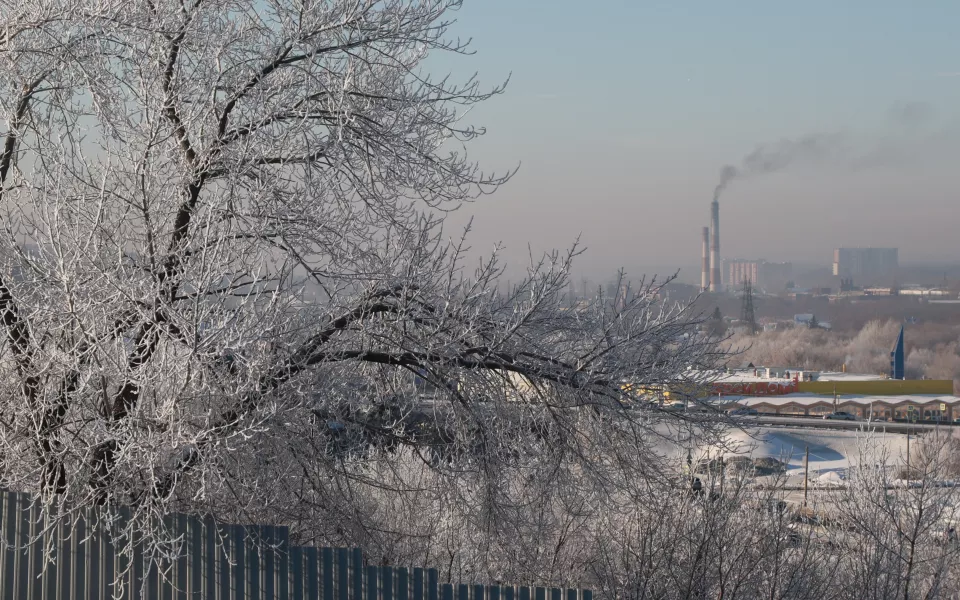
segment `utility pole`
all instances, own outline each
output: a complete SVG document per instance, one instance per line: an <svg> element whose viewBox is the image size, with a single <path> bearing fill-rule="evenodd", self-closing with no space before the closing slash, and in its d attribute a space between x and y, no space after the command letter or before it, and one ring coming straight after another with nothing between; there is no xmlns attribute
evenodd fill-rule
<svg viewBox="0 0 960 600"><path fill-rule="evenodd" d="M720 463L720 493L722 496L724 491L725 475L725 468L726 470L725 458L723 454L721 454L719 459Z"/></svg>
<svg viewBox="0 0 960 600"><path fill-rule="evenodd" d="M752 287L750 279L744 279L743 286L743 295L742 302L741 321L746 325L750 336L757 334L758 327L756 322L754 309Z"/></svg>
<svg viewBox="0 0 960 600"><path fill-rule="evenodd" d="M906 469L908 480L909 481L910 476L911 478L910 471L910 435L908 432L907 436L906 451Z"/></svg>

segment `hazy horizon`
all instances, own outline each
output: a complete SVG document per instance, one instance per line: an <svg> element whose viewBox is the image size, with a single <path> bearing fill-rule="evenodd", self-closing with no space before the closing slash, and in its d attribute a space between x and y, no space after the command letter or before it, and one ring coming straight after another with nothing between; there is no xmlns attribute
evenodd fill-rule
<svg viewBox="0 0 960 600"><path fill-rule="evenodd" d="M903 263L949 262L960 250L952 197L960 178L954 165L960 154L960 44L951 28L960 16L960 5L933 3L917 6L880 1L863 8L820 1L780 7L750 0L733 5L696 2L684 4L607 2L588 6L570 1L509 3L505 0L465 3L454 33L473 38L477 55L452 59L460 72L477 70L481 82L493 86L513 72L507 92L471 113L466 120L487 128L488 134L469 149L486 170L502 170L521 164L517 177L496 193L464 208L451 222L455 225L474 217L471 245L479 254L501 240L511 263L520 264L529 253L567 247L578 235L588 251L578 262L577 271L601 273L623 266L632 271L656 265L691 265L699 273L701 227L708 224L709 206L722 167L732 165L753 176L733 179L720 199L722 256L828 264L837 246L897 246Z"/></svg>

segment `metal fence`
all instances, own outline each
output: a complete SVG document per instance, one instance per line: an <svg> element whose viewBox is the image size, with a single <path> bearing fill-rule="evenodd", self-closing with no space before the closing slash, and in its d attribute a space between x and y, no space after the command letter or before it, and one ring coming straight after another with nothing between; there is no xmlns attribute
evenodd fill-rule
<svg viewBox="0 0 960 600"><path fill-rule="evenodd" d="M368 565L359 549L301 547L289 544L287 527L225 525L208 518L173 513L153 523L163 551L137 537L142 528L126 528L133 514L122 506L108 520L96 509L79 510L73 517L48 524L40 505L26 494L0 490L0 593L4 600L99 600L144 598L154 600L499 600L592 600L592 593L586 590L500 585L440 584L438 570Z"/></svg>

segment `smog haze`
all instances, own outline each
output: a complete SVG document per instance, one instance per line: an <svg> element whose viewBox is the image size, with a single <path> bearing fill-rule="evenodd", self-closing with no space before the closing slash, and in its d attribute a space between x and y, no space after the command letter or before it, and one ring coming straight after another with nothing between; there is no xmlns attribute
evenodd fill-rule
<svg viewBox="0 0 960 600"><path fill-rule="evenodd" d="M633 273L683 267L687 280L699 280L701 229L709 223L709 204L720 185L724 256L829 264L834 246L898 246L902 263L949 262L960 253L955 202L960 176L960 42L952 27L960 17L960 5L942 2L919 5L889 2L859 3L811 2L787 5L760 2L714 3L595 3L489 0L462 9L457 34L475 39L477 54L460 60L489 84L511 75L506 93L466 117L489 131L470 151L486 170L521 166L513 181L493 195L464 208L457 223L473 215L472 247L480 254L502 240L510 262L524 261L530 252L566 247L579 236L589 251L579 261L580 272L606 274L621 265Z"/></svg>

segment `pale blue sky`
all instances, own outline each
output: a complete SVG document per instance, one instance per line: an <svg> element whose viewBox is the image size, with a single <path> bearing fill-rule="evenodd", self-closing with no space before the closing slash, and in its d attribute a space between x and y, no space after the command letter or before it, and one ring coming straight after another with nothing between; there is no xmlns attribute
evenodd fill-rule
<svg viewBox="0 0 960 600"><path fill-rule="evenodd" d="M591 251L581 264L587 269L698 264L700 227L706 224L709 200L721 165L737 161L759 144L817 133L841 133L849 137L856 156L882 156L866 169L815 161L775 174L734 183L722 202L723 255L828 262L834 245L900 245L903 261L960 258L959 213L955 205L960 178L960 35L960 2L847 1L763 2L759 1L685 2L534 0L467 0L454 32L474 39L477 55L448 63L458 75L478 70L483 81L494 83L512 71L513 77L506 94L475 110L470 121L488 127L489 134L473 151L484 165L501 168L522 161L519 176L498 194L466 209L476 215L475 247L482 248L502 239L515 257L525 253L528 239L536 250L565 246L580 232Z"/></svg>

